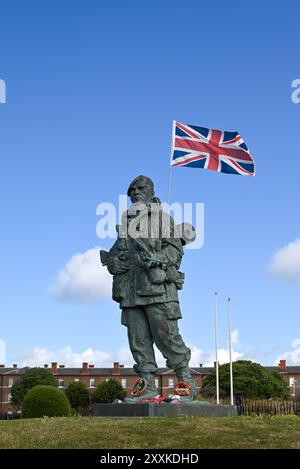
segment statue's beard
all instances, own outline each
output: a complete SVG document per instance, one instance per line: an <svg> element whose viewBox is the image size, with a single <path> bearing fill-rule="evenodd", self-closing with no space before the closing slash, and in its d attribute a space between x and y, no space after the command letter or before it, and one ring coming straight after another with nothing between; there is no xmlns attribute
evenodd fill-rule
<svg viewBox="0 0 300 469"><path fill-rule="evenodd" d="M147 209L147 203L143 201L139 201L137 202L133 202L131 206L128 208L127 212L127 216L131 217L130 216L134 217L138 215Z"/></svg>

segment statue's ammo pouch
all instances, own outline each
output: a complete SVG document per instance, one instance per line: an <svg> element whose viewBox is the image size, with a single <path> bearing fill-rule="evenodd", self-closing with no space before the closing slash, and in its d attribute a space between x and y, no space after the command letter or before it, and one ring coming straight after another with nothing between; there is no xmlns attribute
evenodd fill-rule
<svg viewBox="0 0 300 469"><path fill-rule="evenodd" d="M126 296L128 293L128 281L127 274L120 274L118 275L114 275L113 282L112 294L113 300L117 302L121 302Z"/></svg>
<svg viewBox="0 0 300 469"><path fill-rule="evenodd" d="M166 272L166 280L169 284L170 283L174 282L178 290L183 288L183 286L185 276L185 274L177 270L177 269L173 264L172 266L168 266Z"/></svg>
<svg viewBox="0 0 300 469"><path fill-rule="evenodd" d="M148 269L139 269L138 275L136 275L136 290L137 294L143 297L148 296L159 296L165 294L165 273L162 269L156 268L150 268Z"/></svg>
<svg viewBox="0 0 300 469"><path fill-rule="evenodd" d="M151 283L159 285L165 283L166 279L166 274L165 270L164 270L159 267L152 267L147 270L148 276Z"/></svg>
<svg viewBox="0 0 300 469"><path fill-rule="evenodd" d="M177 288L177 289L181 290L183 287L185 276L185 274L184 273L179 271L178 273L178 277L176 281L175 280L175 284Z"/></svg>

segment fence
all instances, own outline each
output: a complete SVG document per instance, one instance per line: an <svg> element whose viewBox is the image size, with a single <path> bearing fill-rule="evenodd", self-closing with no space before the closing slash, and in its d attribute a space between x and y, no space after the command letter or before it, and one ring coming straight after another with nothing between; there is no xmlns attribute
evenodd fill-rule
<svg viewBox="0 0 300 469"><path fill-rule="evenodd" d="M260 400L252 400L242 399L237 405L238 415L246 415L255 414L260 415L264 414L275 415L288 415L295 414L300 416L300 400L284 401Z"/></svg>

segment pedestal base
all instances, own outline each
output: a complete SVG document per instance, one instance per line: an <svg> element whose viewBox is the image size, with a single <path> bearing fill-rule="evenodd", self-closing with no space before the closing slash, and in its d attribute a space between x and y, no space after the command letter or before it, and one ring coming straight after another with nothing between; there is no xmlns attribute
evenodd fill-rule
<svg viewBox="0 0 300 469"><path fill-rule="evenodd" d="M218 405L203 401L190 401L192 402L179 403L122 403L100 404L93 404L91 415L94 417L153 417L182 416L220 417L237 415L237 410L235 406L225 405Z"/></svg>

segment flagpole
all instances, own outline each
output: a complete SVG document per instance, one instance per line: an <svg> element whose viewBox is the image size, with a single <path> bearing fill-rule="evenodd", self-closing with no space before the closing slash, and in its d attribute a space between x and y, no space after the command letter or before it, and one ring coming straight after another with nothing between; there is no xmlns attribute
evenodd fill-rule
<svg viewBox="0 0 300 469"><path fill-rule="evenodd" d="M170 205L171 193L171 171L172 167L170 165L169 168L168 183L168 197L167 202L168 200L168 205Z"/></svg>
<svg viewBox="0 0 300 469"><path fill-rule="evenodd" d="M218 353L218 294L219 293L215 292L215 347L216 367L216 394L217 404L219 404L219 372Z"/></svg>
<svg viewBox="0 0 300 469"><path fill-rule="evenodd" d="M168 200L168 205L170 205L171 195L171 173L172 165L171 165L173 157L174 149L175 131L176 126L176 122L177 121L173 120L172 125L172 136L171 143L170 160L169 165L168 184L168 197L167 202Z"/></svg>
<svg viewBox="0 0 300 469"><path fill-rule="evenodd" d="M233 405L233 375L232 356L232 351L231 332L231 309L230 304L231 300L232 299L228 298L228 332L229 348L229 352L230 372L230 395L231 405Z"/></svg>

